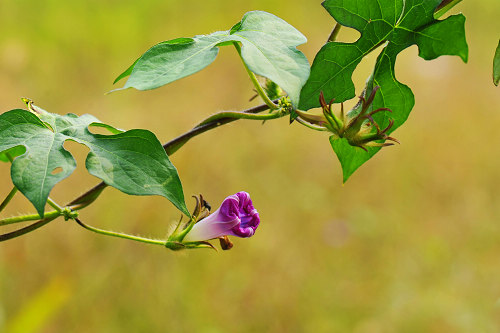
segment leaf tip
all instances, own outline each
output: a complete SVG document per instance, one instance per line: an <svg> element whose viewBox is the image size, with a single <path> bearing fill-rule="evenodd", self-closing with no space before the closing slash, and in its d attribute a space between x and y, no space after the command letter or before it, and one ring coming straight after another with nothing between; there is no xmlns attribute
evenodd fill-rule
<svg viewBox="0 0 500 333"><path fill-rule="evenodd" d="M114 89L110 91L104 93L104 95L109 95L115 92L125 90L130 88L132 87L128 87L124 86L124 87Z"/></svg>
<svg viewBox="0 0 500 333"><path fill-rule="evenodd" d="M120 81L123 77L122 76L118 76L113 82L113 85Z"/></svg>
<svg viewBox="0 0 500 333"><path fill-rule="evenodd" d="M342 186L344 186L348 179L351 177L355 170L351 170L343 169L343 173Z"/></svg>
<svg viewBox="0 0 500 333"><path fill-rule="evenodd" d="M468 63L468 47L459 55L462 60L464 63Z"/></svg>
<svg viewBox="0 0 500 333"><path fill-rule="evenodd" d="M36 204L36 205L34 204L36 210L41 219L45 218L44 217L44 215L45 203L40 205Z"/></svg>

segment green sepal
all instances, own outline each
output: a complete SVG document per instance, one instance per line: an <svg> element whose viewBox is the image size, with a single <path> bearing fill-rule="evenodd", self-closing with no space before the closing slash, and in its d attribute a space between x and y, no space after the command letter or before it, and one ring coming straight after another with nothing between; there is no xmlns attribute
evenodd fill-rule
<svg viewBox="0 0 500 333"><path fill-rule="evenodd" d="M210 243L206 241L188 242L182 243L184 242L172 241L166 241L165 246L167 248L171 250L176 251L187 249L212 249L217 251L217 249Z"/></svg>

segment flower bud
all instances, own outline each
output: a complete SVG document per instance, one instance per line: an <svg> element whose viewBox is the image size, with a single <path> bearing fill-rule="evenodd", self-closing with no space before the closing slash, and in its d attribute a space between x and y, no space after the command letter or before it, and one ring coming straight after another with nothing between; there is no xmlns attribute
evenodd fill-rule
<svg viewBox="0 0 500 333"><path fill-rule="evenodd" d="M373 116L380 112L393 112L387 108L379 108L372 111L372 106L376 93L380 87L376 85L371 92L367 99L365 99L366 94L364 91L359 102L348 113L344 115L343 104L341 104L340 114L336 115L332 108L333 99L327 104L321 91L319 101L323 111L323 115L316 115L298 110L295 111L299 118L313 126L318 126L313 129L325 129L329 131L339 138L345 138L351 146L355 146L367 151L367 147L383 147L393 145L391 142L379 142L382 141L390 141L399 143L398 140L388 135L394 123L394 119L390 119L386 129L381 129L379 125L375 120ZM377 130L374 133L373 129Z"/></svg>

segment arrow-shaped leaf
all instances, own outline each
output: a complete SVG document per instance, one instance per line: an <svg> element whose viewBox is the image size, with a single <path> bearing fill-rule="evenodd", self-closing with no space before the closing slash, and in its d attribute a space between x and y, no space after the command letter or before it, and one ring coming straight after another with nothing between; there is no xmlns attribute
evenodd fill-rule
<svg viewBox="0 0 500 333"><path fill-rule="evenodd" d="M91 115L78 116L69 114L63 116L49 113L39 109L41 113L39 117L29 111L17 109L0 115L0 158L7 151L17 153L11 168L11 175L14 185L32 202L39 214L43 216L45 205L50 192L56 184L71 174L77 165L70 153L62 146L67 139L86 145L90 150L86 160L86 166L91 174L101 179L107 184L131 195L160 195L165 197L184 213L189 215L184 199L181 183L176 170L169 160L161 144L152 132L138 129L122 132L102 123ZM89 126L108 127L114 135L93 134L89 130Z"/></svg>
<svg viewBox="0 0 500 333"><path fill-rule="evenodd" d="M316 56L311 69L311 74L301 93L299 108L305 110L319 106L319 96L322 91L326 100L335 99L335 103L340 103L355 96L354 84L351 77L356 67L365 56L379 46L384 45L375 65L374 71L366 87L366 95L369 95L374 85L381 86L373 103L373 108L388 108L392 110L390 117L394 119L394 125L389 133L393 131L406 120L414 104L414 98L410 88L396 80L395 69L396 57L401 51L414 44L418 46L420 56L428 61L442 55L457 55L467 62L468 49L465 39L464 23L466 18L462 15L455 15L441 21L435 20L433 13L442 0L325 0L323 5L336 21L345 26L357 29L362 35L355 43L330 42L324 45ZM334 144L335 138L331 138L332 146L342 164L344 175L344 181L361 165L375 154L380 148L372 148L366 152L351 146L343 139ZM388 123L387 113L379 113L373 117L383 129Z"/></svg>
<svg viewBox="0 0 500 333"><path fill-rule="evenodd" d="M218 47L238 42L242 44L242 58L251 71L272 80L288 93L293 103L298 104L300 91L309 76L309 64L305 56L295 47L306 42L306 38L296 29L281 19L271 14L260 11L253 11L245 14L241 21L230 30L217 32L207 35L199 35L192 38L181 38L161 43L154 46L141 56L136 62L117 78L115 82L130 75L123 89L132 87L141 90L154 89L197 72L204 68L214 61L218 53Z"/></svg>

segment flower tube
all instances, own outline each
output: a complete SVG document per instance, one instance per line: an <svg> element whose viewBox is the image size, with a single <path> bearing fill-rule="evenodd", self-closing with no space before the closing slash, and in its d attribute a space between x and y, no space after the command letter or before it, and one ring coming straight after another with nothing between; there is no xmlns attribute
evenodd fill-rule
<svg viewBox="0 0 500 333"><path fill-rule="evenodd" d="M203 241L225 236L235 236L245 238L253 236L260 222L259 214L253 206L250 196L247 192L240 192L227 197L216 211L207 217L197 222L187 234L182 242L190 242Z"/></svg>

